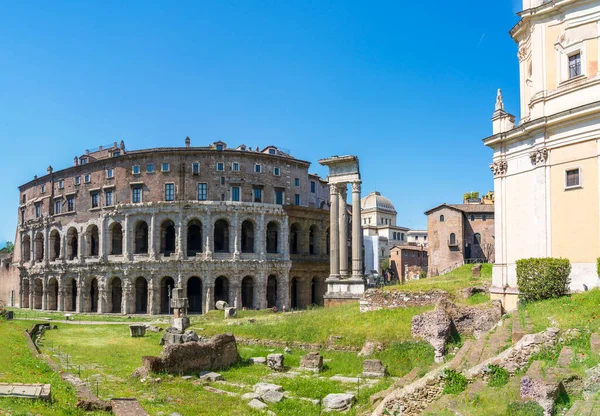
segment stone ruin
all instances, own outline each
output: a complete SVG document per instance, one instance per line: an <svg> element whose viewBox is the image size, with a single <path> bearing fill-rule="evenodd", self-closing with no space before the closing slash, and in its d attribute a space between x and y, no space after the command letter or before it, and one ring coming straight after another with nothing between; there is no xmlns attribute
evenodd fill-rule
<svg viewBox="0 0 600 416"><path fill-rule="evenodd" d="M317 352L310 352L302 357L300 363L300 370L312 371L316 373L321 372L323 365L323 357Z"/></svg>
<svg viewBox="0 0 600 416"><path fill-rule="evenodd" d="M190 325L190 321L187 315L187 311L189 304L187 297L186 297L182 288L176 288L172 290L171 307L173 311L173 316L171 320L171 327L167 328L160 342L160 345L166 345L181 344L189 342L195 342L199 340L198 334L191 330L186 330Z"/></svg>

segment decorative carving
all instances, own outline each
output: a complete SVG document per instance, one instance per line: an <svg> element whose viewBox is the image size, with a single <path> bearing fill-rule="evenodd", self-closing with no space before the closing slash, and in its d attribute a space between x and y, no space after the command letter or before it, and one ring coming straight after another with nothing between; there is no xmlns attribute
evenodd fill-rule
<svg viewBox="0 0 600 416"><path fill-rule="evenodd" d="M339 188L337 183L330 183L329 185L330 191L330 195L335 195L339 194Z"/></svg>
<svg viewBox="0 0 600 416"><path fill-rule="evenodd" d="M521 62L525 59L528 54L528 48L525 46L523 46L519 48L517 55L519 62Z"/></svg>
<svg viewBox="0 0 600 416"><path fill-rule="evenodd" d="M490 164L490 169L493 173L495 177L505 175L507 170L507 164L506 160L502 159L502 160L497 161Z"/></svg>
<svg viewBox="0 0 600 416"><path fill-rule="evenodd" d="M501 89L498 89L497 92L497 97L496 101L495 108L496 111L500 110L502 111L504 110L504 106L503 102Z"/></svg>
<svg viewBox="0 0 600 416"><path fill-rule="evenodd" d="M352 192L356 192L360 193L361 191L361 181L357 181L352 183Z"/></svg>
<svg viewBox="0 0 600 416"><path fill-rule="evenodd" d="M529 155L531 160L532 165L543 164L546 162L548 155L548 151L546 147L532 151Z"/></svg>

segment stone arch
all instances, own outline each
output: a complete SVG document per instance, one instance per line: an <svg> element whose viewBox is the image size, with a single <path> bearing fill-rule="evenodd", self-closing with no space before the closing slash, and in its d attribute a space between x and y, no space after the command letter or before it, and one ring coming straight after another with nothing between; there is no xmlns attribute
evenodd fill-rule
<svg viewBox="0 0 600 416"><path fill-rule="evenodd" d="M50 248L49 246L50 261L55 261L61 257L61 238L60 234L58 230L55 229L50 232L50 242L49 240Z"/></svg>
<svg viewBox="0 0 600 416"><path fill-rule="evenodd" d="M230 253L229 244L229 228L230 226L228 221L224 219L220 219L215 222L214 229L214 253Z"/></svg>
<svg viewBox="0 0 600 416"><path fill-rule="evenodd" d="M316 276L311 279L311 305L323 306L324 302L323 297L326 292L327 288L326 286L325 279Z"/></svg>
<svg viewBox="0 0 600 416"><path fill-rule="evenodd" d="M36 309L42 309L43 305L43 282L41 278L37 278L35 279L34 280L34 287L33 308Z"/></svg>
<svg viewBox="0 0 600 416"><path fill-rule="evenodd" d="M34 245L34 250L35 260L39 262L43 260L44 256L44 237L42 233L41 232L37 232L35 236Z"/></svg>
<svg viewBox="0 0 600 416"><path fill-rule="evenodd" d="M267 281L267 308L274 308L277 304L277 292L278 286L277 277L274 275L269 275Z"/></svg>
<svg viewBox="0 0 600 416"><path fill-rule="evenodd" d="M113 222L109 227L109 236L108 240L109 246L109 255L123 255L123 231L121 223L117 222Z"/></svg>
<svg viewBox="0 0 600 416"><path fill-rule="evenodd" d="M241 249L242 253L255 253L255 231L254 222L250 220L246 220L242 222L241 229Z"/></svg>
<svg viewBox="0 0 600 416"><path fill-rule="evenodd" d="M293 223L290 227L289 241L290 249L290 254L300 254L300 236L301 228L299 223Z"/></svg>
<svg viewBox="0 0 600 416"><path fill-rule="evenodd" d="M87 292L84 298L84 312L98 312L99 288L98 279L95 277L91 277L88 281L86 287L85 287Z"/></svg>
<svg viewBox="0 0 600 416"><path fill-rule="evenodd" d="M99 231L97 225L92 224L88 226L86 232L86 236L85 240L86 246L86 253L88 257L98 257L99 253Z"/></svg>
<svg viewBox="0 0 600 416"><path fill-rule="evenodd" d="M135 223L134 230L134 254L147 254L149 245L148 238L149 236L148 225L145 220L141 220Z"/></svg>
<svg viewBox="0 0 600 416"><path fill-rule="evenodd" d="M25 235L22 240L22 255L23 261L27 261L25 262L31 261L31 239L29 235Z"/></svg>
<svg viewBox="0 0 600 416"><path fill-rule="evenodd" d="M279 248L279 240L280 228L279 224L275 221L271 221L267 224L266 235L266 249L267 253L279 253L280 249Z"/></svg>
<svg viewBox="0 0 600 416"><path fill-rule="evenodd" d="M65 287L64 292L65 290L64 301L64 311L74 312L77 310L78 290L77 280L73 277L67 277L65 280Z"/></svg>
<svg viewBox="0 0 600 416"><path fill-rule="evenodd" d="M203 235L202 234L202 224L199 220L194 218L188 222L187 227L187 256L190 257L197 256L195 255L202 252Z"/></svg>
<svg viewBox="0 0 600 416"><path fill-rule="evenodd" d="M148 282L146 278L139 275L134 282L135 304L135 313L140 313L144 314L148 313Z"/></svg>
<svg viewBox="0 0 600 416"><path fill-rule="evenodd" d="M110 302L108 310L112 313L122 313L122 305L123 285L122 280L118 277L113 277L110 282L109 286L110 292Z"/></svg>
<svg viewBox="0 0 600 416"><path fill-rule="evenodd" d="M197 276L191 276L187 281L187 294L189 305L188 311L191 313L202 313L202 304L203 284L201 278Z"/></svg>
<svg viewBox="0 0 600 416"><path fill-rule="evenodd" d="M51 277L48 281L47 286L47 309L50 310L54 310L54 311L58 310L58 282L55 277Z"/></svg>
<svg viewBox="0 0 600 416"><path fill-rule="evenodd" d="M223 276L218 276L215 280L214 298L215 302L222 300L229 303L229 281L227 277Z"/></svg>
<svg viewBox="0 0 600 416"><path fill-rule="evenodd" d="M22 282L22 287L23 301L21 307L22 308L29 308L30 306L30 298L29 300L30 292L30 283L28 279L23 279Z"/></svg>
<svg viewBox="0 0 600 416"><path fill-rule="evenodd" d="M175 288L175 282L173 278L169 276L166 276L161 279L160 286L160 312L164 314L169 313L170 309L170 304L169 306L170 299L170 295L173 288Z"/></svg>
<svg viewBox="0 0 600 416"><path fill-rule="evenodd" d="M75 227L70 227L67 232L67 260L75 260L78 256L78 233Z"/></svg>
<svg viewBox="0 0 600 416"><path fill-rule="evenodd" d="M176 238L175 223L170 219L166 219L161 223L160 228L160 253L168 257L176 251Z"/></svg>
<svg viewBox="0 0 600 416"><path fill-rule="evenodd" d="M251 276L246 276L242 279L241 288L241 293L242 307L250 310L254 309L255 302L254 295L254 278Z"/></svg>
<svg viewBox="0 0 600 416"><path fill-rule="evenodd" d="M309 254L313 255L317 255L321 254L320 250L321 234L318 226L314 224L309 227Z"/></svg>

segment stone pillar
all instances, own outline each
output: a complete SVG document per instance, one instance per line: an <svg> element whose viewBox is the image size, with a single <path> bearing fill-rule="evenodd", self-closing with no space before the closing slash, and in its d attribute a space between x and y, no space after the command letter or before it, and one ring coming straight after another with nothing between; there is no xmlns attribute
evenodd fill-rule
<svg viewBox="0 0 600 416"><path fill-rule="evenodd" d="M34 309L35 289L35 278L31 279L30 277L29 282L30 282L29 289L29 295L28 293L29 299L29 309Z"/></svg>
<svg viewBox="0 0 600 416"><path fill-rule="evenodd" d="M58 235L61 240L60 253L60 259L63 263L66 262L67 256L67 246L66 248L67 242L67 238L65 234Z"/></svg>
<svg viewBox="0 0 600 416"><path fill-rule="evenodd" d="M133 232L130 228L130 220L129 215L125 215L122 225L122 234L123 238L122 245L122 251L124 260L129 261L133 260L131 255L132 247L131 241Z"/></svg>
<svg viewBox="0 0 600 416"><path fill-rule="evenodd" d="M87 236L87 232L82 232L78 234L77 247L78 245L77 254L77 259L79 263L83 263L84 259L84 253L86 246Z"/></svg>
<svg viewBox="0 0 600 416"><path fill-rule="evenodd" d="M340 236L339 231L339 196L337 184L331 184L330 187L330 274L330 278L336 279L340 277L340 263L339 240Z"/></svg>
<svg viewBox="0 0 600 416"><path fill-rule="evenodd" d="M160 314L160 300L156 298L160 295L160 290L157 284L155 276L151 275L148 279L148 304L147 308L148 314L155 315Z"/></svg>
<svg viewBox="0 0 600 416"><path fill-rule="evenodd" d="M279 239L278 243L279 247L278 248L278 252L281 253L284 261L290 261L289 244L289 220L286 214L282 219Z"/></svg>
<svg viewBox="0 0 600 416"><path fill-rule="evenodd" d="M230 288L229 299L233 302L232 306L241 311L242 306L241 289L241 285L240 280L238 276L234 276L232 279L232 283L230 284Z"/></svg>
<svg viewBox="0 0 600 416"><path fill-rule="evenodd" d="M361 210L361 181L352 182L352 210L353 214L352 227L352 276L355 278L362 278L363 272L362 244Z"/></svg>
<svg viewBox="0 0 600 416"><path fill-rule="evenodd" d="M215 309L214 294L214 283L211 284L209 286L208 283L204 289L205 295L204 297L205 301L205 313L207 312Z"/></svg>
<svg viewBox="0 0 600 416"><path fill-rule="evenodd" d="M22 308L23 308L24 301L23 286L23 281L21 278L19 286L19 307Z"/></svg>
<svg viewBox="0 0 600 416"><path fill-rule="evenodd" d="M35 234L33 230L30 230L30 264L33 266L35 263L35 250L34 252L35 244Z"/></svg>
<svg viewBox="0 0 600 416"><path fill-rule="evenodd" d="M132 290L131 286L131 282L129 281L129 277L124 277L122 284L122 302L121 311L125 314L129 314L133 313L132 309L132 305L131 298Z"/></svg>
<svg viewBox="0 0 600 416"><path fill-rule="evenodd" d="M64 311L64 310L65 288L63 279L59 279L58 282L58 287L57 306L57 310L60 311Z"/></svg>
<svg viewBox="0 0 600 416"><path fill-rule="evenodd" d="M256 241L255 251L258 255L261 260L266 259L266 235L267 229L266 231L265 223L264 212L261 212L258 221L257 228L255 231L255 243Z"/></svg>
<svg viewBox="0 0 600 416"><path fill-rule="evenodd" d="M84 305L85 297L84 292L86 288L82 278L79 275L76 280L77 284L77 290L76 307L76 311L74 312L80 313L84 311Z"/></svg>
<svg viewBox="0 0 600 416"><path fill-rule="evenodd" d="M42 279L42 310L47 310L47 298L48 294L47 287L47 283L46 279Z"/></svg>
<svg viewBox="0 0 600 416"><path fill-rule="evenodd" d="M229 242L230 246L230 252L233 252L233 259L236 260L240 258L240 252L241 230L241 225L239 222L239 216L237 210L233 216L232 224L230 224L230 228L233 228L233 233L229 234L233 236L233 250L231 250L231 237Z"/></svg>
<svg viewBox="0 0 600 416"><path fill-rule="evenodd" d="M43 232L43 261L46 266L48 266L49 262L49 245L50 247L49 240L49 231L48 226L46 226Z"/></svg>
<svg viewBox="0 0 600 416"><path fill-rule="evenodd" d="M148 237L149 241L149 245L148 249L149 259L153 260L157 259L157 254L161 251L156 249L156 239L157 234L156 229L156 215L153 213L151 216L149 227L149 233ZM160 231L158 234L160 235Z"/></svg>
<svg viewBox="0 0 600 416"><path fill-rule="evenodd" d="M108 257L108 216L104 215L101 221L101 225L99 231L100 235L99 236L99 257L102 261L106 261Z"/></svg>
<svg viewBox="0 0 600 416"><path fill-rule="evenodd" d="M176 255L177 259L182 260L184 257L184 235L183 218L180 212L178 216L178 222L176 225Z"/></svg>
<svg viewBox="0 0 600 416"><path fill-rule="evenodd" d="M347 183L340 184L338 203L339 201L339 251L340 273L341 277L348 277L349 272L348 267L348 248L347 209L346 196L347 198Z"/></svg>
<svg viewBox="0 0 600 416"><path fill-rule="evenodd" d="M254 304L255 308L262 309L266 309L267 305L266 293L267 291L267 276L265 272L261 271L256 274L256 279L255 283L253 297L254 295Z"/></svg>
<svg viewBox="0 0 600 416"><path fill-rule="evenodd" d="M290 311L290 287L289 270L287 270L282 273L277 287L278 291L277 298L278 296L278 303L277 308L282 311L285 305L285 310Z"/></svg>
<svg viewBox="0 0 600 416"><path fill-rule="evenodd" d="M107 313L107 306L108 294L109 294L104 285L103 284L101 288L99 284L99 287L98 292L99 290L98 298L97 313L100 314Z"/></svg>
<svg viewBox="0 0 600 416"><path fill-rule="evenodd" d="M205 239L204 250L205 255L205 259L208 260L212 259L212 254L214 246L214 242L213 227L210 211L208 211L205 217L205 220L203 224L203 235Z"/></svg>

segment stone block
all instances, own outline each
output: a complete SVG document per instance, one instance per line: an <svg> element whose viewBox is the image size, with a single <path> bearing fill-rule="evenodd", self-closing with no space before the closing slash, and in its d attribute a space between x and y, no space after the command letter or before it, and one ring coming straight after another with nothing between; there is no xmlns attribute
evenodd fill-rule
<svg viewBox="0 0 600 416"><path fill-rule="evenodd" d="M380 351L382 348L382 344L378 342L368 341L366 341L361 350L358 354L359 357L367 357L373 355L376 351Z"/></svg>
<svg viewBox="0 0 600 416"><path fill-rule="evenodd" d="M145 325L141 324L131 324L133 325L129 325L130 332L130 336L133 337L142 337L145 335L146 329Z"/></svg>
<svg viewBox="0 0 600 416"><path fill-rule="evenodd" d="M188 317L182 317L178 318L172 318L172 327L180 331L185 331L190 325L190 321Z"/></svg>
<svg viewBox="0 0 600 416"><path fill-rule="evenodd" d="M202 380L213 382L223 380L223 378L221 374L213 372L205 371L204 371L200 373L199 378Z"/></svg>
<svg viewBox="0 0 600 416"><path fill-rule="evenodd" d="M267 364L267 359L264 357L253 357L249 359L250 363L254 364L265 365Z"/></svg>
<svg viewBox="0 0 600 416"><path fill-rule="evenodd" d="M174 309L187 309L189 306L189 302L187 298L172 298L171 301L171 308Z"/></svg>
<svg viewBox="0 0 600 416"><path fill-rule="evenodd" d="M300 369L305 370L312 371L317 373L321 371L323 366L323 357L319 353L315 352L311 352L302 357L300 364Z"/></svg>
<svg viewBox="0 0 600 416"><path fill-rule="evenodd" d="M573 351L571 348L567 347L563 347L560 353L557 364L561 367L568 367L570 364L572 360L573 356Z"/></svg>
<svg viewBox="0 0 600 416"><path fill-rule="evenodd" d="M266 361L269 368L275 371L284 371L284 355L282 354L269 354Z"/></svg>
<svg viewBox="0 0 600 416"><path fill-rule="evenodd" d="M351 408L355 401L355 397L353 394L345 393L339 393L337 394L330 394L326 396L323 400L323 407L325 412L332 411L346 411Z"/></svg>
<svg viewBox="0 0 600 416"><path fill-rule="evenodd" d="M363 377L367 377L378 378L385 377L386 373L386 368L380 360L374 359L363 360L363 374L362 372Z"/></svg>
<svg viewBox="0 0 600 416"><path fill-rule="evenodd" d="M595 354L600 354L600 334L598 333L592 333L590 339L591 352Z"/></svg>
<svg viewBox="0 0 600 416"><path fill-rule="evenodd" d="M474 264L472 268L472 277L481 277L482 264L478 263L476 264Z"/></svg>
<svg viewBox="0 0 600 416"><path fill-rule="evenodd" d="M227 319L233 318L237 315L237 311L236 308L232 307L225 307L224 312L224 318Z"/></svg>
<svg viewBox="0 0 600 416"><path fill-rule="evenodd" d="M215 308L218 310L225 310L226 307L229 307L228 303L225 301L220 300L222 301L217 301L215 304Z"/></svg>
<svg viewBox="0 0 600 416"><path fill-rule="evenodd" d="M263 410L268 408L268 405L261 401L257 399L253 399L247 404L254 409Z"/></svg>
<svg viewBox="0 0 600 416"><path fill-rule="evenodd" d="M268 403L278 403L282 401L285 395L281 392L271 390L273 391L268 391L263 394L262 397L263 401L267 402Z"/></svg>
<svg viewBox="0 0 600 416"><path fill-rule="evenodd" d="M253 386L254 388L254 392L262 396L263 395L267 392L270 391L274 391L283 392L283 387L279 385L268 383L263 382L259 382Z"/></svg>

